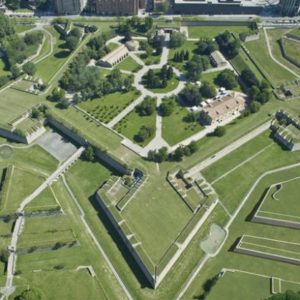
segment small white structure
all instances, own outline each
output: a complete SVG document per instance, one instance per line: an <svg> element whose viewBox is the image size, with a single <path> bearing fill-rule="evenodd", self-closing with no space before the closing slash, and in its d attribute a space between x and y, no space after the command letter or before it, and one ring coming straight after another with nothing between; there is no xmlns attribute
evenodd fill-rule
<svg viewBox="0 0 300 300"><path fill-rule="evenodd" d="M135 40L131 40L131 41L126 42L126 44L125 44L128 50L131 51L138 51L139 49L139 42Z"/></svg>
<svg viewBox="0 0 300 300"><path fill-rule="evenodd" d="M126 46L124 45L122 45L120 46L106 55L101 59L99 60L98 64L103 67L111 68L123 61L129 54L129 52Z"/></svg>

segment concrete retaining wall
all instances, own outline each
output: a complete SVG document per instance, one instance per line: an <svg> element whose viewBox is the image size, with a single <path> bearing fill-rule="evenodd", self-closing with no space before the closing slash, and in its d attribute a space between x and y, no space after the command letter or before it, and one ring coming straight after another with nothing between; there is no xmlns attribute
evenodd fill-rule
<svg viewBox="0 0 300 300"><path fill-rule="evenodd" d="M20 143L27 144L27 140L26 137L23 137L16 134L7 130L3 129L0 128L0 136L1 136L10 140Z"/></svg>
<svg viewBox="0 0 300 300"><path fill-rule="evenodd" d="M300 229L300 223L290 221L280 220L264 217L259 216L255 215L252 219L253 222L257 222L258 223L271 225L275 226L279 226L291 228L296 229Z"/></svg>
<svg viewBox="0 0 300 300"><path fill-rule="evenodd" d="M194 21L190 20L192 21L184 21L182 22L182 26L222 26L249 26L253 23L252 22L242 21L216 21L212 20L200 21ZM227 29L230 30L230 27Z"/></svg>
<svg viewBox="0 0 300 300"><path fill-rule="evenodd" d="M96 197L97 201L109 219L114 228L118 233L124 243L138 265L149 282L150 282L153 287L155 287L155 275L150 273L147 268L143 263L141 259L136 252L134 248L122 230L105 204L102 200L98 193L97 192Z"/></svg>

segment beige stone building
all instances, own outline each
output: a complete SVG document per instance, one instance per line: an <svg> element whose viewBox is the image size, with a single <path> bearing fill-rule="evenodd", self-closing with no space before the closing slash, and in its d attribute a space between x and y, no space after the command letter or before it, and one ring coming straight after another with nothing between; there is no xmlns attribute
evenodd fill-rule
<svg viewBox="0 0 300 300"><path fill-rule="evenodd" d="M113 67L124 60L129 54L129 52L126 46L124 45L122 45L120 46L111 52L109 53L101 59L99 60L98 64L103 67L111 68Z"/></svg>
<svg viewBox="0 0 300 300"><path fill-rule="evenodd" d="M203 109L211 118L212 119L212 123L220 123L235 116L238 117L240 113L244 111L246 108L246 102L245 98L241 96L241 95L234 92L233 92L228 95L219 99L210 102L209 101L207 106Z"/></svg>
<svg viewBox="0 0 300 300"><path fill-rule="evenodd" d="M145 0L95 0L96 13L102 15L136 15L138 12L139 8L144 8L145 6Z"/></svg>
<svg viewBox="0 0 300 300"><path fill-rule="evenodd" d="M84 8L86 4L86 0L54 0L55 9L58 14L63 15L76 15L81 13Z"/></svg>

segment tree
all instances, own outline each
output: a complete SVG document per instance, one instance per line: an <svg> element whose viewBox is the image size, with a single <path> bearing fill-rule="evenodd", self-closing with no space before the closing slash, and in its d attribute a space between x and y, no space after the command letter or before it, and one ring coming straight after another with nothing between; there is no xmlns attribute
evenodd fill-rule
<svg viewBox="0 0 300 300"><path fill-rule="evenodd" d="M6 3L6 5L9 9L16 10L20 8L21 4L21 0L6 0L5 5Z"/></svg>
<svg viewBox="0 0 300 300"><path fill-rule="evenodd" d="M138 112L140 116L149 116L151 115L155 112L156 108L156 99L149 96L147 96L141 104L136 107L136 111Z"/></svg>
<svg viewBox="0 0 300 300"><path fill-rule="evenodd" d="M173 78L174 72L172 66L169 66L168 70L167 71L167 79L170 80Z"/></svg>
<svg viewBox="0 0 300 300"><path fill-rule="evenodd" d="M209 125L212 123L212 119L207 112L206 112L202 110L199 115L199 120L200 124L204 126Z"/></svg>
<svg viewBox="0 0 300 300"><path fill-rule="evenodd" d="M79 38L76 36L68 36L66 39L66 46L70 51L74 51L77 47L79 43Z"/></svg>
<svg viewBox="0 0 300 300"><path fill-rule="evenodd" d="M253 101L252 103L251 101L250 107L250 111L251 113L255 113L260 110L261 104L259 102L255 101Z"/></svg>
<svg viewBox="0 0 300 300"><path fill-rule="evenodd" d="M169 116L173 113L174 107L174 103L175 99L173 98L167 98L166 100L165 98L159 108L159 110L162 116L164 117Z"/></svg>
<svg viewBox="0 0 300 300"><path fill-rule="evenodd" d="M238 86L238 82L236 76L232 70L225 69L217 76L216 80L218 84L219 85L226 88L227 89L231 90Z"/></svg>
<svg viewBox="0 0 300 300"><path fill-rule="evenodd" d="M42 293L37 289L33 288L29 288L29 289L23 291L16 299L19 300L42 300L43 298Z"/></svg>
<svg viewBox="0 0 300 300"><path fill-rule="evenodd" d="M249 69L246 69L241 72L241 78L245 84L249 87L252 87L253 85L258 86L259 84L259 82L254 73Z"/></svg>
<svg viewBox="0 0 300 300"><path fill-rule="evenodd" d="M174 151L173 155L173 159L176 161L181 161L184 155L184 147L180 146Z"/></svg>
<svg viewBox="0 0 300 300"><path fill-rule="evenodd" d="M202 99L199 88L199 86L194 84L187 84L185 88L183 90L180 95L181 96L183 100L185 105L190 107L194 106L198 106L201 103Z"/></svg>
<svg viewBox="0 0 300 300"><path fill-rule="evenodd" d="M198 151L198 147L199 148L197 143L194 141L193 141L187 146L189 147L192 154Z"/></svg>
<svg viewBox="0 0 300 300"><path fill-rule="evenodd" d="M218 46L216 42L212 40L200 40L198 43L197 53L201 55L209 55L213 52L218 49Z"/></svg>
<svg viewBox="0 0 300 300"><path fill-rule="evenodd" d="M36 72L36 68L35 64L31 62L28 62L24 64L22 68L24 72L25 73L31 76L33 76Z"/></svg>
<svg viewBox="0 0 300 300"><path fill-rule="evenodd" d="M153 19L150 17L146 17L145 20L145 27L146 31L150 31L148 30L152 29L153 25Z"/></svg>
<svg viewBox="0 0 300 300"><path fill-rule="evenodd" d="M240 46L241 46L239 40L237 40L233 37L229 31L225 31L217 36L216 39L217 42L221 51L227 58L231 59L235 57L239 52Z"/></svg>
<svg viewBox="0 0 300 300"><path fill-rule="evenodd" d="M198 55L194 55L192 59L188 63L187 61L186 67L187 71L186 75L189 80L194 81L198 81L200 78L203 68L202 69L202 64L201 57Z"/></svg>
<svg viewBox="0 0 300 300"><path fill-rule="evenodd" d="M79 28L75 27L69 32L68 36L74 36L78 38L79 39L80 39L82 34Z"/></svg>
<svg viewBox="0 0 300 300"><path fill-rule="evenodd" d="M186 39L186 35L183 33L175 31L175 32L172 33L170 39L170 48L176 48L180 47L185 43Z"/></svg>
<svg viewBox="0 0 300 300"><path fill-rule="evenodd" d="M43 33L40 31L33 31L35 32L30 32L25 34L24 38L24 42L28 45L32 45L41 44L43 39Z"/></svg>
<svg viewBox="0 0 300 300"><path fill-rule="evenodd" d="M49 99L55 102L58 102L64 98L65 98L65 91L62 89L55 87L52 91L51 96L50 94Z"/></svg>
<svg viewBox="0 0 300 300"><path fill-rule="evenodd" d="M15 65L13 65L10 69L10 70L12 74L12 79L15 79L20 76L21 72L19 68Z"/></svg>
<svg viewBox="0 0 300 300"><path fill-rule="evenodd" d="M214 85L208 82L204 81L201 86L200 88L200 92L203 97L208 98L214 98L217 94L216 87L215 89Z"/></svg>
<svg viewBox="0 0 300 300"><path fill-rule="evenodd" d="M214 131L214 135L218 137L221 137L225 135L226 133L226 128L222 126L218 126Z"/></svg>
<svg viewBox="0 0 300 300"><path fill-rule="evenodd" d="M154 157L155 162L161 163L162 162L167 160L168 158L168 149L165 147L160 148L155 154Z"/></svg>
<svg viewBox="0 0 300 300"><path fill-rule="evenodd" d="M83 153L83 159L87 161L92 162L95 160L95 153L94 149L90 144Z"/></svg>
<svg viewBox="0 0 300 300"><path fill-rule="evenodd" d="M147 126L142 126L139 131L135 136L134 139L138 142L143 142L147 139L151 137L154 133L154 131L155 131L153 127Z"/></svg>

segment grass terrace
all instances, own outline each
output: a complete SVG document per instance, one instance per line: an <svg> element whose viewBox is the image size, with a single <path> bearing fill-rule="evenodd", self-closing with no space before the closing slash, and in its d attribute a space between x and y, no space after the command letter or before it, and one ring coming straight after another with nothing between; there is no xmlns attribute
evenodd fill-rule
<svg viewBox="0 0 300 300"><path fill-rule="evenodd" d="M219 34L227 30L229 30L229 31L237 34L248 31L250 29L246 26L192 26L188 27L189 37L190 38L207 39L212 39L216 37Z"/></svg>
<svg viewBox="0 0 300 300"><path fill-rule="evenodd" d="M133 90L126 93L117 92L115 93L106 95L102 98L85 101L80 103L78 106L86 111L94 117L103 122L107 123L110 121L126 108L127 106L139 97L139 91Z"/></svg>
<svg viewBox="0 0 300 300"><path fill-rule="evenodd" d="M40 100L37 96L24 92L16 90L12 88L10 88L0 93L0 124L7 126L15 121L23 114L31 109L32 107L40 102Z"/></svg>
<svg viewBox="0 0 300 300"><path fill-rule="evenodd" d="M174 145L180 142L202 130L204 128L197 122L189 123L185 121L185 117L189 114L189 110L185 107L181 106L176 100L173 113L169 116L163 117L162 133L163 137L168 143L170 145ZM176 130L174 130L174 124L176 124Z"/></svg>
<svg viewBox="0 0 300 300"><path fill-rule="evenodd" d="M139 54L139 57L143 60L146 65L152 65L159 64L161 59L161 56L159 55L157 55L153 53L153 54L148 57L144 54Z"/></svg>
<svg viewBox="0 0 300 300"><path fill-rule="evenodd" d="M283 82L292 80L294 77L292 73L282 67L272 60L268 52L267 44L265 38L264 32L261 30L259 40L248 42L244 44L250 52L250 54L256 61L259 65L263 72L265 72L268 76L273 81L275 85L279 85Z"/></svg>

